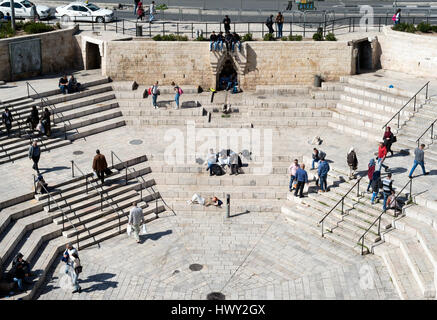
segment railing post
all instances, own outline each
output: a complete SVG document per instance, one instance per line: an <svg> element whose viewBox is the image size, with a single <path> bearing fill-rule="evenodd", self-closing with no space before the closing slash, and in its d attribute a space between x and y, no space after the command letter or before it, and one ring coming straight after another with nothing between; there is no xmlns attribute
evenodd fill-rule
<svg viewBox="0 0 437 320"><path fill-rule="evenodd" d="M410 180L410 188L409 201L412 201L412 183L413 179L411 177Z"/></svg>
<svg viewBox="0 0 437 320"><path fill-rule="evenodd" d="M381 214L378 221L378 236L380 236L381 235L380 230L382 216L383 214ZM384 209L384 213L386 212Z"/></svg>
<svg viewBox="0 0 437 320"><path fill-rule="evenodd" d="M74 160L71 160L71 164L72 174L72 178L74 178Z"/></svg>
<svg viewBox="0 0 437 320"><path fill-rule="evenodd" d="M428 98L428 91L429 81L426 85L426 101Z"/></svg>
<svg viewBox="0 0 437 320"><path fill-rule="evenodd" d="M124 18L122 21L122 34L126 33L125 32L124 23Z"/></svg>
<svg viewBox="0 0 437 320"><path fill-rule="evenodd" d="M63 210L61 211L62 213L62 231L66 230L65 229L65 214Z"/></svg>
<svg viewBox="0 0 437 320"><path fill-rule="evenodd" d="M400 127L400 111L398 114L397 128L399 129Z"/></svg>
<svg viewBox="0 0 437 320"><path fill-rule="evenodd" d="M86 176L86 192L88 195L88 176Z"/></svg>
<svg viewBox="0 0 437 320"><path fill-rule="evenodd" d="M116 25L114 26L116 26L116 30L115 30L117 34L118 32L118 20L116 19L115 23L116 21Z"/></svg>
<svg viewBox="0 0 437 320"><path fill-rule="evenodd" d="M126 184L127 186L127 165L126 167L126 177L125 175Z"/></svg>
<svg viewBox="0 0 437 320"><path fill-rule="evenodd" d="M191 24L191 37L193 40L194 36L194 27L192 22Z"/></svg>
<svg viewBox="0 0 437 320"><path fill-rule="evenodd" d="M101 195L101 203L100 201L101 207L101 211L103 211L103 193L99 194Z"/></svg>
<svg viewBox="0 0 437 320"><path fill-rule="evenodd" d="M415 96L414 97L414 113L416 110L416 99L417 95Z"/></svg>
<svg viewBox="0 0 437 320"><path fill-rule="evenodd" d="M67 134L66 125L64 122L64 139L67 140Z"/></svg>
<svg viewBox="0 0 437 320"><path fill-rule="evenodd" d="M27 87L27 97L29 98L30 97L29 90L29 85L26 81Z"/></svg>
<svg viewBox="0 0 437 320"><path fill-rule="evenodd" d="M163 22L162 24L163 28L162 32L163 30L163 37L165 34L165 23Z"/></svg>
<svg viewBox="0 0 437 320"><path fill-rule="evenodd" d="M363 235L362 240L361 255L364 255L364 237Z"/></svg>
<svg viewBox="0 0 437 320"><path fill-rule="evenodd" d="M433 130L434 122L431 126L431 142L433 142Z"/></svg>
<svg viewBox="0 0 437 320"><path fill-rule="evenodd" d="M357 191L357 197L361 196L360 195L359 188L360 190L360 180L358 180Z"/></svg>
<svg viewBox="0 0 437 320"><path fill-rule="evenodd" d="M324 222L323 220L321 224L322 232L322 237L324 237Z"/></svg>
<svg viewBox="0 0 437 320"><path fill-rule="evenodd" d="M80 250L79 237L79 233L76 233L77 243L77 250L79 251Z"/></svg>
<svg viewBox="0 0 437 320"><path fill-rule="evenodd" d="M114 167L113 155L113 151L111 151L111 166Z"/></svg>
<svg viewBox="0 0 437 320"><path fill-rule="evenodd" d="M343 216L344 212L344 196L342 199L341 205L342 203L341 208L341 212Z"/></svg>

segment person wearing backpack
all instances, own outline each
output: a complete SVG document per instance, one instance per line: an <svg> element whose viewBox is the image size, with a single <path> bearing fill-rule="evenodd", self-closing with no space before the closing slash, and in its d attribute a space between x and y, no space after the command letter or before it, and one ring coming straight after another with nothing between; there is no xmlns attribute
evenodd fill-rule
<svg viewBox="0 0 437 320"><path fill-rule="evenodd" d="M175 95L175 99L176 105L175 109L179 109L179 99L182 94L183 94L183 90L177 85L176 86L175 82L173 82L170 84L174 87Z"/></svg>
<svg viewBox="0 0 437 320"><path fill-rule="evenodd" d="M396 13L393 15L392 20L393 21L395 25L400 24L401 13L401 9L399 9L401 8L397 9Z"/></svg>
<svg viewBox="0 0 437 320"><path fill-rule="evenodd" d="M79 284L78 283L78 279L79 275L82 271L82 267L79 258L77 249L73 247L71 243L66 244L66 249L61 260L66 263L66 269L65 273L69 274L71 278L71 280L75 289L72 293L81 293L81 288Z"/></svg>

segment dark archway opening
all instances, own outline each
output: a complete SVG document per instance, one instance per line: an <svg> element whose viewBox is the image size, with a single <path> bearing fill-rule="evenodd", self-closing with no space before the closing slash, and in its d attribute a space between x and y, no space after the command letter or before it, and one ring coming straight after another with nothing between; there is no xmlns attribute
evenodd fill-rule
<svg viewBox="0 0 437 320"><path fill-rule="evenodd" d="M87 58L86 64L86 68L87 70L92 69L100 69L101 67L101 57L99 47L99 45L93 43L87 42L86 45L86 60Z"/></svg>
<svg viewBox="0 0 437 320"><path fill-rule="evenodd" d="M234 64L231 59L227 59L224 63L222 68L217 77L217 84L216 89L219 90L232 90L234 86L238 85L238 74L234 65Z"/></svg>
<svg viewBox="0 0 437 320"><path fill-rule="evenodd" d="M372 57L373 55L371 43L367 40L359 42L358 41L357 46L358 54L356 62L356 72L357 74L369 72L373 71L373 59Z"/></svg>

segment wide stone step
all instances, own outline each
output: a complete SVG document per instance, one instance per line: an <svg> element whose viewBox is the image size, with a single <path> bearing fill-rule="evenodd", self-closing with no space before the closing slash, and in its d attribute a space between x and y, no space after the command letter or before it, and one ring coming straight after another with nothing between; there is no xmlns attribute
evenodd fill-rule
<svg viewBox="0 0 437 320"><path fill-rule="evenodd" d="M410 300L423 299L423 296L417 283L411 271L411 270L405 262L403 254L400 248L395 247L391 245L384 244L384 249L380 246L374 248L374 254L381 256L387 268L393 283L399 296L404 300Z"/></svg>
<svg viewBox="0 0 437 320"><path fill-rule="evenodd" d="M346 134L351 134L373 141L381 141L380 133L378 135L376 130L372 128L357 126L353 125L356 119L356 118L351 117L350 120L346 120L344 116L341 116L337 113L333 113L333 119L328 121L328 126ZM374 125L371 121L369 124L373 127Z"/></svg>
<svg viewBox="0 0 437 320"><path fill-rule="evenodd" d="M410 98L392 94L382 91L364 87L358 86L351 84L345 84L344 87L344 94L352 96L358 99L361 97L362 101L367 106L372 107L371 104L376 102L383 103L387 104L388 106L392 106L398 110L391 110L396 112L409 101ZM417 100L416 103L422 102L423 104L424 101ZM366 103L364 100L364 97L368 99ZM395 106L399 106L397 108Z"/></svg>
<svg viewBox="0 0 437 320"><path fill-rule="evenodd" d="M68 136L68 140L72 141L86 137L92 135L127 125L126 122L120 118L121 112L117 112L106 116L93 119L89 123L89 124L81 128L81 129L78 133L74 133Z"/></svg>
<svg viewBox="0 0 437 320"><path fill-rule="evenodd" d="M299 109L293 110L261 110L257 109L248 111L247 116L252 117L308 117L332 117L332 112L328 110L321 110Z"/></svg>
<svg viewBox="0 0 437 320"><path fill-rule="evenodd" d="M167 109L163 108L155 109L147 107L145 108L131 107L119 106L123 113L123 116L130 117L177 117L175 118L184 117L190 117L184 119L189 120L193 116L197 117L201 117L207 115L203 108L199 107L200 108L182 108L177 110L169 108Z"/></svg>
<svg viewBox="0 0 437 320"><path fill-rule="evenodd" d="M97 103L72 110L64 112L57 117L55 119L54 123L62 126L64 123L68 126L68 122L74 119L81 118L91 115L103 112L111 109L118 108L118 104L116 100L108 100L106 101Z"/></svg>
<svg viewBox="0 0 437 320"><path fill-rule="evenodd" d="M284 202L280 200L272 200L267 202L263 199L253 199L246 202L231 202L231 215L236 214L248 212L279 212L281 209L281 207ZM221 208L214 206L205 207L205 206L198 204L187 204L187 200L175 200L167 199L167 202L172 209L177 213L180 211L191 212L207 212L221 210L225 215L226 211L226 202L224 198L221 199L224 203Z"/></svg>

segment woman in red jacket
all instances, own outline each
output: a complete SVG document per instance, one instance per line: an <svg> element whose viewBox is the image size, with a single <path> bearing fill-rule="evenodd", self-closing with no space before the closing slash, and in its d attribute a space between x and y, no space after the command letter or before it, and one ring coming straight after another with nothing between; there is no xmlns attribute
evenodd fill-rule
<svg viewBox="0 0 437 320"><path fill-rule="evenodd" d="M144 15L144 11L142 2L141 1L138 3L137 16L137 21L138 19L143 20Z"/></svg>

